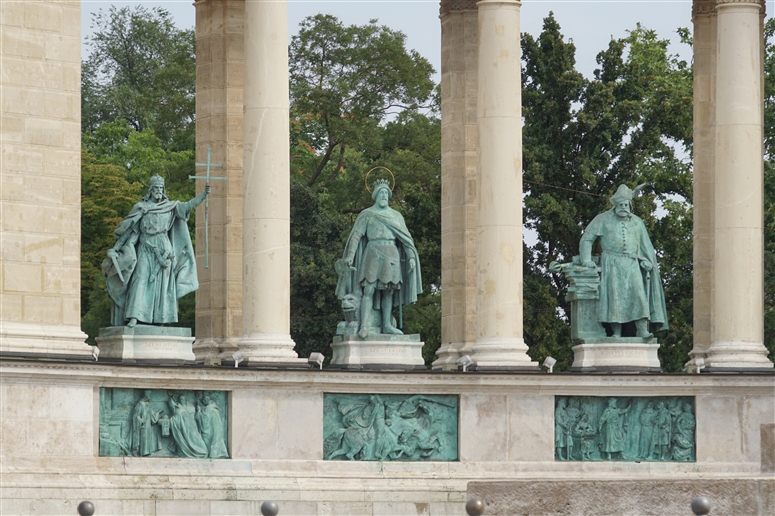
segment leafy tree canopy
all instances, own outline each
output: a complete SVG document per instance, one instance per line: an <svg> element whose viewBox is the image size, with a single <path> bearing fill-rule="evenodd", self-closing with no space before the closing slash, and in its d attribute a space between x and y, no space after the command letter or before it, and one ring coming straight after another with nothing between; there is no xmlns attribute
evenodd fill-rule
<svg viewBox="0 0 775 516"><path fill-rule="evenodd" d="M672 329L659 337L665 370L680 370L691 346L691 210L687 199L691 199L692 76L690 67L667 52L667 41L638 25L627 37L611 41L608 48L597 56L598 68L590 80L575 70L575 46L565 40L552 13L544 21L543 32L536 38L523 33L523 113L525 118L523 155L526 227L534 230L539 241L525 252L525 339L534 358L541 359L549 353L558 359L558 369L567 369L572 362L567 315L570 309L564 299L567 286L563 277L546 271L551 261L568 262L577 252L583 228L598 214L610 208L609 199L619 184L650 183L649 191L635 202L635 212L644 219L656 248L661 251L661 264ZM656 215L658 205L662 208L661 218Z"/></svg>
<svg viewBox="0 0 775 516"><path fill-rule="evenodd" d="M95 31L88 41L89 56L82 64L82 131L95 131L101 124L119 119L124 120L136 131L152 129L161 142L164 149L177 150L194 149L195 93L195 35L193 29L181 30L175 27L169 12L159 7L148 9L142 6L118 8L112 5L107 11L101 9L93 14L92 27Z"/></svg>
<svg viewBox="0 0 775 516"><path fill-rule="evenodd" d="M348 148L353 148L359 151L380 146L379 127L386 117L407 110L415 110L431 102L434 84L430 77L434 72L430 63L415 51L405 48L405 34L379 25L373 19L369 24L345 26L335 16L320 14L303 19L299 33L292 38L289 49L290 63L290 89L294 139L308 145L311 152L308 156L311 166L301 168L308 187L320 182L328 187L342 169Z"/></svg>

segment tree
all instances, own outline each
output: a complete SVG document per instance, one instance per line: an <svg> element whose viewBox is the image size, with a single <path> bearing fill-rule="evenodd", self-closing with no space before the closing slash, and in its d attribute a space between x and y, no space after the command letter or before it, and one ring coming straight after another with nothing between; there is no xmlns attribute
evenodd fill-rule
<svg viewBox="0 0 775 516"><path fill-rule="evenodd" d="M692 83L689 65L667 53L667 42L639 25L627 37L613 41L598 56L598 68L590 81L575 70L575 46L564 41L558 23L550 13L538 38L523 33L523 112L525 117L523 156L525 203L525 226L535 231L539 243L525 252L525 339L535 360L550 354L558 359L558 368L569 368L572 357L568 345L567 315L569 308L563 297L567 287L562 275L548 273L547 266L551 261L568 262L576 254L583 229L596 215L610 207L608 200L619 184L651 183L650 191L635 202L635 212L643 218L660 255L672 330L660 336L662 356L666 371L680 369L691 346L691 303L691 258L691 173L687 156L691 143ZM666 213L661 219L654 215L658 203Z"/></svg>
<svg viewBox="0 0 775 516"><path fill-rule="evenodd" d="M434 86L431 76L434 72L429 62L415 51L405 49L405 34L377 24L376 19L363 26L345 26L332 15L319 14L305 19L301 22L299 33L292 38L289 51L290 59L290 89L294 139L305 142L313 152L306 155L312 163L302 169L308 187L321 183L328 187L343 168L347 151L351 148L359 150L379 146L379 125L388 116L407 110L416 110L430 100Z"/></svg>
<svg viewBox="0 0 775 516"><path fill-rule="evenodd" d="M764 97L764 151L765 155L764 176L764 262L765 269L764 294L764 302L765 344L769 351L769 359L775 362L775 19L768 19L765 26Z"/></svg>
<svg viewBox="0 0 775 516"><path fill-rule="evenodd" d="M170 13L159 7L148 9L142 6L117 8L113 6L93 14L92 27L96 30L88 42L89 56L82 64L82 131L87 132L96 130L101 124L119 119L125 120L138 133L150 127L161 141L164 149L185 150L194 148L195 94L195 35L193 29L183 30L175 28Z"/></svg>

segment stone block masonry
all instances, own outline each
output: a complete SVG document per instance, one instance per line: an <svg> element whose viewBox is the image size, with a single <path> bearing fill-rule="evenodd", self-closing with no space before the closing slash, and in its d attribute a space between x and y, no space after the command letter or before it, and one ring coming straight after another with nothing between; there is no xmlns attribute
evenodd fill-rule
<svg viewBox="0 0 775 516"><path fill-rule="evenodd" d="M0 212L2 240L0 244L0 352L87 355L91 353L80 327L80 5L78 1L26 1L4 0L0 6L0 181Z"/></svg>

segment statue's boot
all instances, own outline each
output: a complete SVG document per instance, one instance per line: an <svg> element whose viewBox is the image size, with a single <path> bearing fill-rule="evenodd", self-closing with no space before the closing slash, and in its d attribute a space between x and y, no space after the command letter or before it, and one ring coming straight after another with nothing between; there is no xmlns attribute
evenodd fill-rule
<svg viewBox="0 0 775 516"><path fill-rule="evenodd" d="M127 323L127 327L132 328L133 328L137 325L138 321L136 318L131 318L129 322Z"/></svg>
<svg viewBox="0 0 775 516"><path fill-rule="evenodd" d="M383 332L384 334L388 334L403 335L403 332L399 329L389 324L387 325L383 325Z"/></svg>
<svg viewBox="0 0 775 516"><path fill-rule="evenodd" d="M621 337L621 327L622 327L621 323L610 323L611 328L613 333L612 337Z"/></svg>
<svg viewBox="0 0 775 516"><path fill-rule="evenodd" d="M368 329L366 325L362 325L358 333L359 337L364 338L366 338L368 335Z"/></svg>
<svg viewBox="0 0 775 516"><path fill-rule="evenodd" d="M636 336L640 338L647 339L653 337L653 334L648 331L648 319L645 318L635 321L636 329Z"/></svg>

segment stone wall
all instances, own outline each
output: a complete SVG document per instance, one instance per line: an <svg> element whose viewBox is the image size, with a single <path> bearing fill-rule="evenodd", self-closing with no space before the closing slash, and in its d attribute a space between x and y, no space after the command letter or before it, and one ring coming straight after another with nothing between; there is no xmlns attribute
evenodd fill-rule
<svg viewBox="0 0 775 516"><path fill-rule="evenodd" d="M711 501L711 514L721 516L744 516L775 514L775 478L715 479L627 480L611 482L566 480L503 482L472 482L468 487L468 497L478 496L486 502L486 516L570 515L593 514L599 516L680 516L691 514L690 503L695 496L707 496Z"/></svg>
<svg viewBox="0 0 775 516"><path fill-rule="evenodd" d="M83 354L91 352L80 329L80 108L80 1L44 1L3 1L0 5L0 87L2 102L0 109L0 200L2 207L2 234L0 267L0 352L38 352L58 354Z"/></svg>
<svg viewBox="0 0 775 516"><path fill-rule="evenodd" d="M93 500L100 514L256 514L262 500L275 499L281 504L282 514L435 515L463 514L468 482L525 481L551 486L559 480L592 482L597 486L620 486L625 494L644 482L680 480L690 486L704 486L703 482L739 479L728 492L745 492L749 501L752 482L772 477L775 418L775 375L619 375L391 373L278 370L217 367L123 367L99 363L52 363L6 360L0 363L0 460L3 515L28 514L70 514L81 499ZM561 395L598 396L695 396L697 419L697 463L565 462L554 461L554 397ZM448 394L459 395L459 462L323 461L323 393ZM99 387L230 391L230 460L99 457ZM691 497L676 487L676 507L683 502L686 514ZM537 487L529 494L539 501L551 491ZM511 514L548 514L536 511Z"/></svg>

